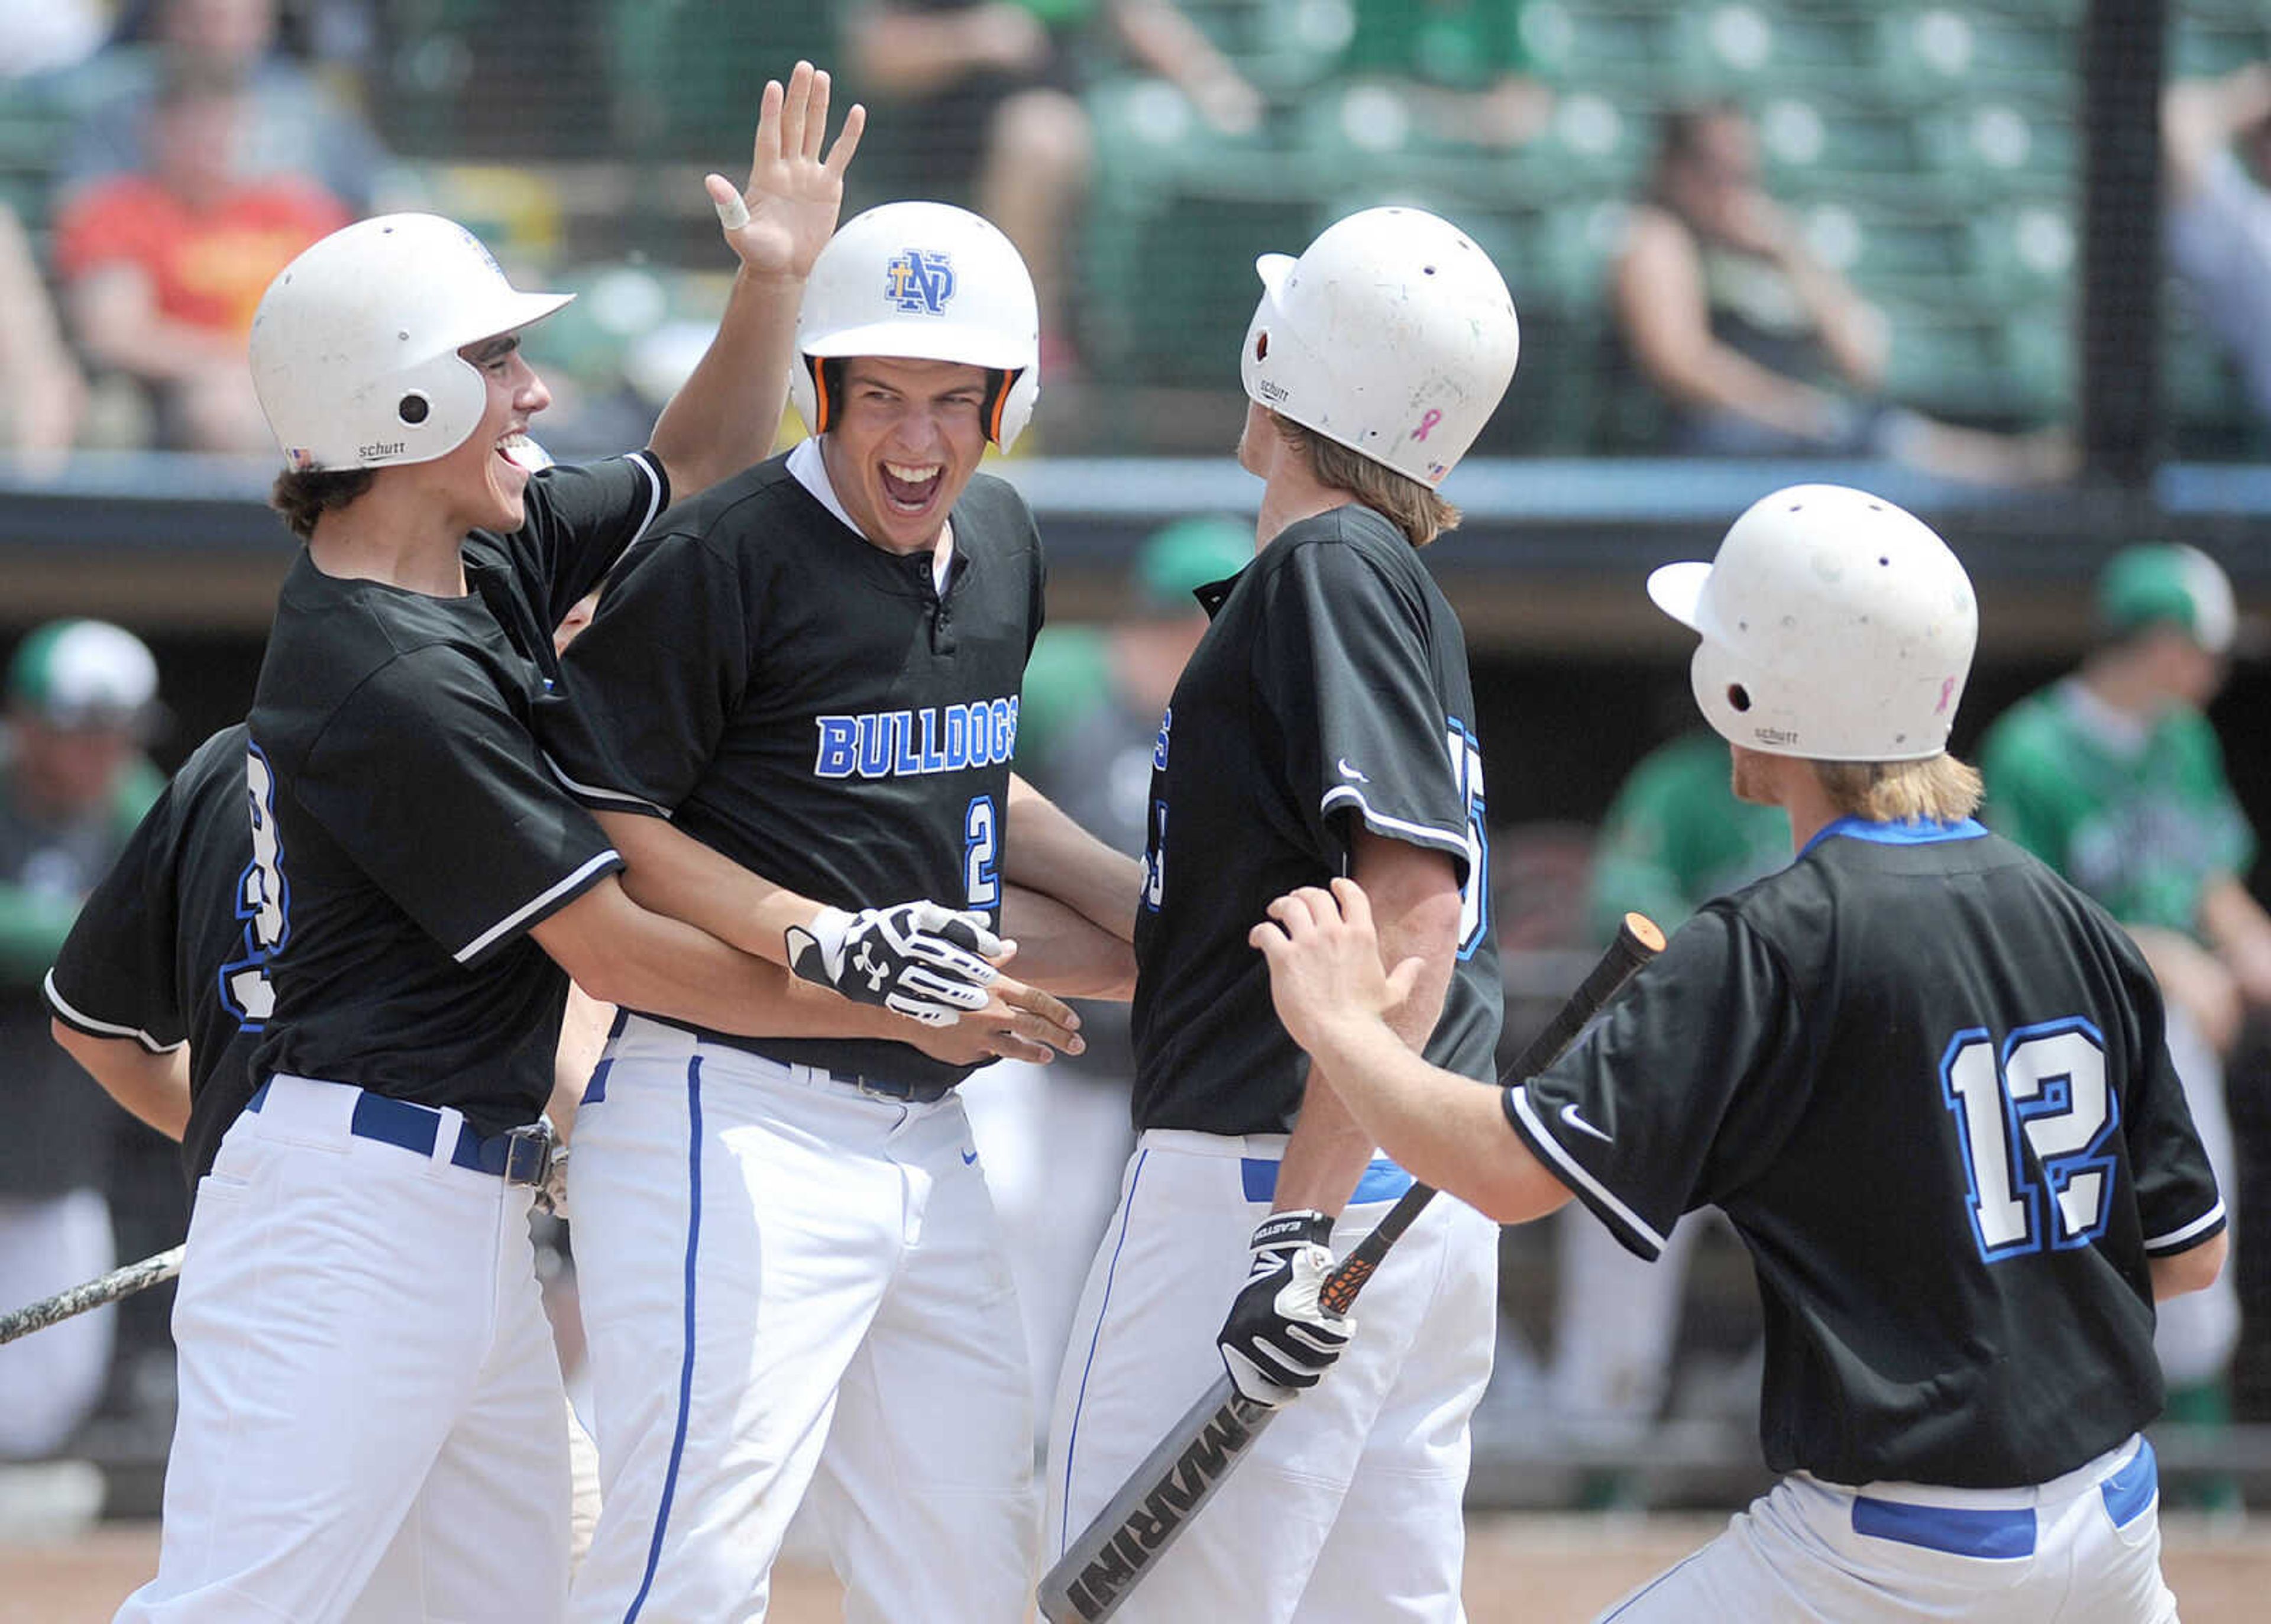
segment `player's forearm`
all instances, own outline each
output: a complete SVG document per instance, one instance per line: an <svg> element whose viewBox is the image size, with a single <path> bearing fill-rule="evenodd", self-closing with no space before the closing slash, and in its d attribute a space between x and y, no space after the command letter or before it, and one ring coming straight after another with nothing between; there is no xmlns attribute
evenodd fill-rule
<svg viewBox="0 0 2271 1624"><path fill-rule="evenodd" d="M2156 1256L2148 1261L2156 1302L2203 1290L2215 1283L2223 1267L2228 1251L2228 1232L2221 1232L2207 1242L2172 1255Z"/></svg>
<svg viewBox="0 0 2271 1624"><path fill-rule="evenodd" d="M808 926L822 905L748 871L659 818L636 814L601 812L596 817L626 862L622 888L640 906L691 925L744 952L785 966L788 958L785 933L792 926Z"/></svg>
<svg viewBox="0 0 2271 1624"><path fill-rule="evenodd" d="M1793 286L1815 321L1823 346L1840 375L1858 390L1873 392L1881 384L1889 348L1889 326L1881 313L1862 298L1843 279L1813 259L1802 245L1793 249L1784 264Z"/></svg>
<svg viewBox="0 0 2271 1624"><path fill-rule="evenodd" d="M733 947L704 929L641 905L611 876L536 927L531 934L592 999L693 1024L713 1031L752 1037L900 1037L907 1024L882 1010L853 1003L827 989L795 979L778 965Z"/></svg>
<svg viewBox="0 0 2271 1624"><path fill-rule="evenodd" d="M694 370L665 407L649 443L665 465L674 502L681 500L769 457L778 438L793 364L795 321L806 279L786 275L759 277L744 266L738 272L716 335Z"/></svg>
<svg viewBox="0 0 2271 1624"><path fill-rule="evenodd" d="M55 1040L125 1110L168 1137L179 1142L186 1131L190 1111L190 1089L186 1045L155 1055L130 1039L97 1039L56 1020L50 1023Z"/></svg>
<svg viewBox="0 0 2271 1624"><path fill-rule="evenodd" d="M1421 966L1408 995L1384 1014L1385 1027L1415 1055L1423 1052L1439 1018L1456 957L1461 904L1455 870L1445 855L1365 832L1357 836L1352 863L1355 878L1370 898L1383 971L1416 958ZM1328 1065L1312 1068L1299 1117L1282 1162L1275 1204L1278 1210L1311 1210L1339 1213L1381 1141L1357 1117L1336 1085L1340 1072Z"/></svg>
<svg viewBox="0 0 2271 1624"><path fill-rule="evenodd" d="M1322 1026L1314 1054L1318 1069L1335 1078L1334 1093L1369 1140L1423 1182L1457 1196L1500 1223L1524 1222L1556 1211L1570 1194L1526 1148L1506 1120L1499 1090L1434 1067L1408 1047L1385 1023L1370 1016L1352 1015Z"/></svg>
<svg viewBox="0 0 2271 1624"><path fill-rule="evenodd" d="M584 1091L601 1056L615 1011L612 1005L599 1002L578 987L571 985L563 1013L560 1039L555 1051L554 1086L545 1113L563 1141L572 1136L574 1118Z"/></svg>
<svg viewBox="0 0 2271 1624"><path fill-rule="evenodd" d="M1013 967L1018 978L1059 996L1121 1001L1132 997L1136 971L1132 946L1054 898L1012 883L1004 890L1001 934L1018 943Z"/></svg>
<svg viewBox="0 0 2271 1624"><path fill-rule="evenodd" d="M1141 865L1090 834L1020 777L1011 775L1002 874L1010 882L1054 898L1123 942L1132 942L1143 880Z"/></svg>
<svg viewBox="0 0 2271 1624"><path fill-rule="evenodd" d="M2237 879L2227 875L2205 890L2199 912L2200 926L2252 1003L2271 1002L2271 918Z"/></svg>

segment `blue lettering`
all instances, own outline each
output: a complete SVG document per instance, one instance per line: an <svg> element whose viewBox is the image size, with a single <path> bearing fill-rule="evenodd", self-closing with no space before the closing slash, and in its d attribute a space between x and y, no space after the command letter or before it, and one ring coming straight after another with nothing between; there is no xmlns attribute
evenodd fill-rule
<svg viewBox="0 0 2271 1624"><path fill-rule="evenodd" d="M969 709L967 705L957 704L947 708L944 713L944 765L949 771L971 765L971 732Z"/></svg>
<svg viewBox="0 0 2271 1624"><path fill-rule="evenodd" d="M943 752L937 746L938 712L934 708L926 708L920 712L922 743L920 771L927 774L942 771L947 764Z"/></svg>
<svg viewBox="0 0 2271 1624"><path fill-rule="evenodd" d="M988 709L992 723L994 744L989 762L997 763L1012 759L1014 753L1014 715L1009 700L998 698L990 702Z"/></svg>
<svg viewBox="0 0 2271 1624"><path fill-rule="evenodd" d="M1170 706L1163 712L1163 719L1156 739L1152 764L1156 771L1165 771L1168 768L1170 739L1172 726L1172 707Z"/></svg>
<svg viewBox="0 0 2271 1624"><path fill-rule="evenodd" d="M970 735L969 764L974 767L988 765L994 761L993 730L988 706L983 701L972 704L968 708Z"/></svg>
<svg viewBox="0 0 2271 1624"><path fill-rule="evenodd" d="M823 716L816 719L819 739L815 771L817 777L838 778L850 777L858 766L859 719L848 716Z"/></svg>
<svg viewBox="0 0 2271 1624"><path fill-rule="evenodd" d="M892 773L902 776L917 776L922 771L920 763L914 751L912 713L907 710L888 713L893 743L894 757L890 770Z"/></svg>
<svg viewBox="0 0 2271 1624"><path fill-rule="evenodd" d="M861 777L882 778L889 775L890 769L890 734L886 716L867 712L857 718L857 729L859 744L857 771Z"/></svg>

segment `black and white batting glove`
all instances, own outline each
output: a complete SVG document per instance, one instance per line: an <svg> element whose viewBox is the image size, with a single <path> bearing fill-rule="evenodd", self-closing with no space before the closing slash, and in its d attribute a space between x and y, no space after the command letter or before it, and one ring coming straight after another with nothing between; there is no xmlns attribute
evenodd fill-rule
<svg viewBox="0 0 2271 1624"><path fill-rule="evenodd" d="M1250 1401L1274 1406L1314 1385L1340 1354L1354 1328L1354 1319L1326 1309L1319 1300L1320 1289L1334 1265L1328 1244L1334 1219L1316 1211L1276 1213L1258 1226L1252 1240L1253 1259L1248 1276L1217 1337L1218 1348L1233 1384Z"/></svg>
<svg viewBox="0 0 2271 1624"><path fill-rule="evenodd" d="M955 1024L962 1013L984 1008L998 972L984 956L999 954L1004 945L980 913L953 911L934 902L916 901L853 913L825 907L808 927L790 927L786 933L790 967L798 977L828 987L843 995L936 1027Z"/></svg>

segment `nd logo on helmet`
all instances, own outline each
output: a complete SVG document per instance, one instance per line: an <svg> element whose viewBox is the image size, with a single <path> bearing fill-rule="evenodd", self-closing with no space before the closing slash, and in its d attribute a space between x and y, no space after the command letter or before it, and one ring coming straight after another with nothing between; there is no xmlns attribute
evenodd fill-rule
<svg viewBox="0 0 2271 1624"><path fill-rule="evenodd" d="M889 286L887 296L895 308L907 314L938 316L955 294L957 281L949 257L945 251L905 250L889 260L886 268Z"/></svg>

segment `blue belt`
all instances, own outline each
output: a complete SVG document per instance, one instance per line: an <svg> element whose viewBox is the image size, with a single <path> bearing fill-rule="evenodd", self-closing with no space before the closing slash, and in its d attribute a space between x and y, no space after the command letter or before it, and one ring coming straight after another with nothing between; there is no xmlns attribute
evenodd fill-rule
<svg viewBox="0 0 2271 1624"><path fill-rule="evenodd" d="M1378 1158L1367 1166L1349 1201L1351 1205L1395 1200L1410 1189L1415 1181L1413 1176L1388 1158ZM1277 1159L1248 1157L1240 1158L1244 1196L1250 1202L1266 1202L1274 1199L1280 1165Z"/></svg>
<svg viewBox="0 0 2271 1624"><path fill-rule="evenodd" d="M540 1124L510 1129L503 1134L485 1138L462 1120L450 1160L455 1166L503 1178L510 1184L537 1184L544 1179L550 1147L550 1131ZM363 1091L359 1093L351 1116L351 1135L392 1144L430 1159L443 1121L438 1109ZM265 1102L270 1084L263 1082L245 1107L257 1114Z"/></svg>
<svg viewBox="0 0 2271 1624"><path fill-rule="evenodd" d="M1974 1558L2007 1560L2032 1556L2036 1544L2036 1514L2030 1509L1977 1509L1928 1506L1884 1500L1864 1494L1855 1497L1851 1525L1857 1533ZM2156 1461L2150 1442L2141 1441L2136 1456L2097 1486L2114 1526L2125 1527L2151 1506L2157 1491Z"/></svg>

